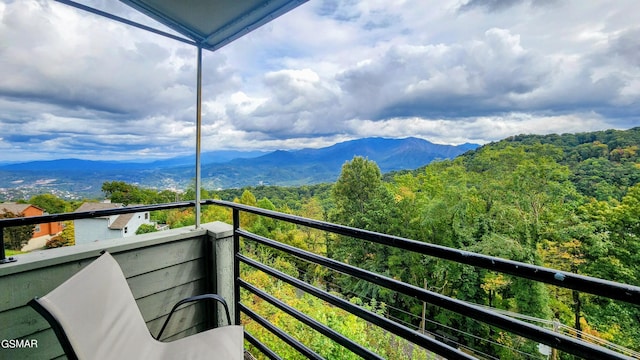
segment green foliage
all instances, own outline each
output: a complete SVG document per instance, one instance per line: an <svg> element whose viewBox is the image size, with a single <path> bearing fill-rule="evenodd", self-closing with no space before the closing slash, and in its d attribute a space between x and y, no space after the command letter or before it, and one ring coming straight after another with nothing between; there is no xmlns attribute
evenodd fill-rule
<svg viewBox="0 0 640 360"><path fill-rule="evenodd" d="M137 186L120 181L104 182L102 186L102 191L108 199L115 203L121 203L125 205L150 204L165 203L178 201L180 197L178 193L167 190L158 191L153 189L149 189L141 188ZM195 199L194 190L190 189L182 197L186 200L191 200Z"/></svg>
<svg viewBox="0 0 640 360"><path fill-rule="evenodd" d="M332 193L336 207L334 218L339 221L348 223L346 225L366 226L368 223L367 218L357 219L358 214L365 214L367 210L373 207L372 203L382 196L384 191L381 180L381 172L376 163L361 157L357 156L343 165L341 174L333 188Z"/></svg>
<svg viewBox="0 0 640 360"><path fill-rule="evenodd" d="M196 199L195 186L195 180L194 180L191 185L185 192L182 197L183 200L194 200ZM200 195L201 199L206 199L211 198L209 191L201 187L200 191ZM176 200L171 200L174 201Z"/></svg>
<svg viewBox="0 0 640 360"><path fill-rule="evenodd" d="M228 223L232 223L232 214L231 209L225 207L215 206L207 206L202 208L202 222L205 223L219 221Z"/></svg>
<svg viewBox="0 0 640 360"><path fill-rule="evenodd" d="M139 202L140 194L139 188L133 185L126 183L122 181L115 181L111 182L105 182L102 186L101 190L105 195L105 197L116 203L121 203L125 205L137 203Z"/></svg>
<svg viewBox="0 0 640 360"><path fill-rule="evenodd" d="M171 228L178 228L182 227L195 225L195 214L193 209L189 208L190 209L183 209L171 210L166 213L165 223Z"/></svg>
<svg viewBox="0 0 640 360"><path fill-rule="evenodd" d="M330 206L329 202L330 192L333 184L324 183L312 185L305 185L297 187L273 186L254 186L211 191L212 197L230 201L241 197L242 193L246 190L250 191L257 198L268 198L278 208L287 207L296 211L302 208L306 203L312 199L319 202L323 208Z"/></svg>
<svg viewBox="0 0 640 360"><path fill-rule="evenodd" d="M406 341L390 334L380 328L372 326L358 317L336 307L332 306L313 296L298 291L293 287L278 281L261 272L243 267L242 274L243 279L262 289L282 301L367 348L389 359L432 359L433 354L411 345ZM248 292L241 291L241 301L266 319L272 324L285 331L323 357L329 359L361 359L337 343L323 336L307 326L276 308L272 305ZM305 359L302 355L248 318L244 318L242 322L248 332L264 342L283 359ZM386 311L386 305L375 301L365 302L358 298L351 298L351 302L373 312L384 315ZM295 272L285 261L277 260L267 261L273 266L285 272ZM257 350L249 346L250 352L259 359L266 358Z"/></svg>
<svg viewBox="0 0 640 360"><path fill-rule="evenodd" d="M19 251L32 237L34 233L35 225L24 225L22 226L16 226L5 228L3 230L5 248L7 249ZM0 213L0 218L11 218L22 217L22 214L15 214L9 211L4 212Z"/></svg>
<svg viewBox="0 0 640 360"><path fill-rule="evenodd" d="M29 199L28 203L36 206L42 209L46 212L50 214L56 214L68 212L72 211L71 205L67 202L51 194L40 194L33 197Z"/></svg>
<svg viewBox="0 0 640 360"><path fill-rule="evenodd" d="M61 233L47 241L45 247L46 249L53 248L75 245L75 240L74 221L66 221L63 226L63 229Z"/></svg>
<svg viewBox="0 0 640 360"><path fill-rule="evenodd" d="M141 224L139 228L136 230L136 234L141 234L150 233L158 231L156 228L156 226L152 224Z"/></svg>
<svg viewBox="0 0 640 360"><path fill-rule="evenodd" d="M561 157L556 159L560 164L568 166L572 173L571 180L581 194L600 200L616 199L620 200L631 186L640 182L640 144L640 126L625 131L613 130L586 133L555 135L523 135L512 137L488 146L496 149L500 149L506 146L515 146L541 144L554 145L563 151Z"/></svg>
<svg viewBox="0 0 640 360"><path fill-rule="evenodd" d="M336 207L328 217L333 222L349 226L373 231L384 232L387 228L388 223L394 218L391 212L394 208L387 205L393 204L393 196L381 181L381 173L375 162L356 156L351 161L344 164L342 168L342 172L331 193ZM333 258L374 272L386 273L390 253L390 249L382 245L343 236L334 236L328 244L327 252ZM335 280L345 292L361 297L374 298L381 296L386 297L376 287L349 277L339 276Z"/></svg>
<svg viewBox="0 0 640 360"><path fill-rule="evenodd" d="M203 198L213 197L427 242L640 286L640 127L626 131L606 131L594 133L514 137L486 146L453 160L436 162L417 170L382 175L376 163L357 156L345 164L336 183L297 187L261 186L208 192L202 188ZM497 273L342 236L329 236L322 232L243 212L240 226L250 231L321 255L325 255L433 291L462 300L545 319L558 318L562 323L640 351L640 311L637 307ZM535 343L437 307L307 263L269 248L243 240L243 252L288 274L332 291L353 302L416 327L420 324L424 305L427 331L498 358L527 358L539 356ZM347 313L281 283L258 271L243 267L243 278L360 343L391 359L430 358L431 354L417 349ZM243 302L326 358L351 359L353 354L247 292L242 291ZM102 187L114 202L135 203L169 202L178 198L174 192L159 192L113 181ZM246 318L247 330L287 360L301 357L294 350ZM195 222L193 209L156 212L151 217L172 227L191 225ZM202 210L202 221L231 221L231 212L224 207L208 206ZM35 199L50 212L58 202L49 197ZM196 197L192 186L181 198L188 199Z"/></svg>

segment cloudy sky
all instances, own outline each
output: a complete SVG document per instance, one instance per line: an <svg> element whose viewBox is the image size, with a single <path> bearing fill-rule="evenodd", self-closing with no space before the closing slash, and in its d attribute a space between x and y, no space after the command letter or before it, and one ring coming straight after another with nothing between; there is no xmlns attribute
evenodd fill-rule
<svg viewBox="0 0 640 360"><path fill-rule="evenodd" d="M204 53L203 149L268 150L326 146L344 140L374 136L401 138L415 135L440 144L485 143L517 134L579 132L640 126L640 3L636 0L343 0L314 0L214 53ZM47 0L0 0L0 162L63 158L106 159L154 159L195 153L195 48ZM155 23L114 0L84 0L80 2L149 24Z"/></svg>

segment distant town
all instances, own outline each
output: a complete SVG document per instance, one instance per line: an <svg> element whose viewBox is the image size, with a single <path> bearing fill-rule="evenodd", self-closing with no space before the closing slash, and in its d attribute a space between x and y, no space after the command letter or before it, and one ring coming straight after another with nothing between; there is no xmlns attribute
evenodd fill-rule
<svg viewBox="0 0 640 360"><path fill-rule="evenodd" d="M366 138L339 143L326 148L289 151L275 151L267 154L260 152L213 152L203 154L202 181L203 187L210 189L238 188L245 186L268 185L295 186L331 182L336 180L344 163L357 154L377 162L383 172L415 169L436 160L451 159L469 150L477 148L477 144L449 145L434 144L426 140L414 138L397 139L375 138ZM35 195L49 193L66 200L99 199L103 197L101 186L106 181L121 181L157 190L185 190L194 184L195 176L193 158L189 157L147 163L139 162L110 162L69 159L0 165L0 201L14 201L25 200Z"/></svg>

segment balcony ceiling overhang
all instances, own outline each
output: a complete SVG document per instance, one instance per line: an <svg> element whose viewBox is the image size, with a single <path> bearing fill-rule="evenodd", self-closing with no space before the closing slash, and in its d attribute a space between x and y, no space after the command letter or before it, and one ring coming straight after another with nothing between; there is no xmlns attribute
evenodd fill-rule
<svg viewBox="0 0 640 360"><path fill-rule="evenodd" d="M306 2L308 0L119 0L122 2L140 11L193 41L199 46L208 50L214 51L224 46Z"/></svg>
<svg viewBox="0 0 640 360"><path fill-rule="evenodd" d="M107 12L81 4L73 0L55 0L55 1L132 26L193 45L198 46L197 59L196 131L196 189L201 189L201 145L202 137L201 133L202 123L202 49L214 51L230 43L306 2L308 0L119 0L123 3L147 15L181 35L177 36L168 32L123 18L112 13ZM200 228L200 216L201 196L200 191L196 191L195 207L196 211L196 228Z"/></svg>

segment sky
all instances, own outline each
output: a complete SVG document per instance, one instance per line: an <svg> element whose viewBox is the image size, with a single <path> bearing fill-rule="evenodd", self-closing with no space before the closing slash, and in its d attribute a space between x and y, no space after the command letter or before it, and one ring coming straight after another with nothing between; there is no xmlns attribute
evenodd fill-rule
<svg viewBox="0 0 640 360"><path fill-rule="evenodd" d="M521 134L573 133L640 126L640 3L636 0L343 0L312 0L216 52L205 51L203 62L203 107L202 150L263 150L315 148L362 137L404 138L412 136L443 144L486 143ZM151 160L195 153L196 50L191 46L96 16L49 0L0 0L0 162L77 158L96 160ZM79 0L79 2L163 29L143 15L114 0Z"/></svg>

